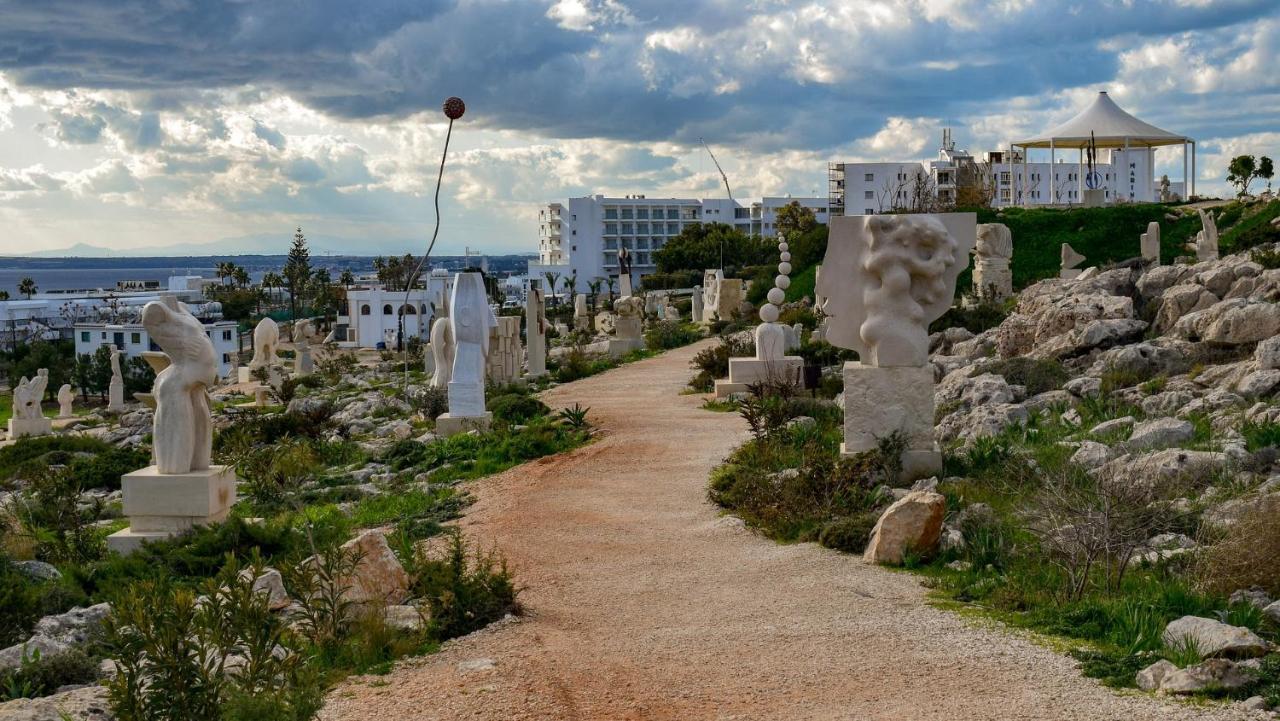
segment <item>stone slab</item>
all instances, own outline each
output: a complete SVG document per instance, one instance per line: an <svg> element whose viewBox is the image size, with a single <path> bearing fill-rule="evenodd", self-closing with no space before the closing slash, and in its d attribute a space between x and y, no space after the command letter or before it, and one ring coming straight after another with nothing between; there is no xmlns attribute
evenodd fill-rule
<svg viewBox="0 0 1280 721"><path fill-rule="evenodd" d="M855 362L844 364L845 422L842 455L852 455L876 448L880 439L895 431L901 431L906 437L907 449L903 456L903 477L914 478L932 475L941 469L941 455L934 438L934 380L932 366L874 367Z"/></svg>
<svg viewBox="0 0 1280 721"><path fill-rule="evenodd" d="M645 348L645 340L638 338L612 338L607 341L608 345L607 350L608 355L613 358L618 358L626 355L635 350L640 350Z"/></svg>
<svg viewBox="0 0 1280 721"><path fill-rule="evenodd" d="M785 356L775 360L762 360L754 358L729 358L729 382L747 385L773 379L780 381L790 381L794 385L803 384L803 359L798 356Z"/></svg>
<svg viewBox="0 0 1280 721"><path fill-rule="evenodd" d="M486 431L492 426L492 412L486 412L481 416L453 416L448 413L437 416L435 433L442 437L447 437L472 430Z"/></svg>
<svg viewBox="0 0 1280 721"><path fill-rule="evenodd" d="M176 534L162 531L135 531L129 527L108 536L105 541L109 550L122 555L128 555L137 550L146 542L152 542L166 539Z"/></svg>
<svg viewBox="0 0 1280 721"><path fill-rule="evenodd" d="M47 435L52 432L52 420L45 417L28 419L10 418L8 422L8 438L14 440L27 436L36 436Z"/></svg>
<svg viewBox="0 0 1280 721"><path fill-rule="evenodd" d="M236 476L230 466L215 466L182 474L161 474L154 465L122 476L123 511L131 520L135 517L174 517L206 520L212 522L225 518L226 512L236 500Z"/></svg>

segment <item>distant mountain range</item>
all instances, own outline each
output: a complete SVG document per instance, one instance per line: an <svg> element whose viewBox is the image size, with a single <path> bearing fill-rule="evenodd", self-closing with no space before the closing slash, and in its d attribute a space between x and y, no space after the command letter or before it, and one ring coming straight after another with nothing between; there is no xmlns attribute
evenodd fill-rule
<svg viewBox="0 0 1280 721"><path fill-rule="evenodd" d="M205 243L189 243L126 249L113 249L80 242L65 248L13 254L9 257L46 258L78 257L83 258L134 257L196 257L246 255L283 255L287 253L293 237L277 234L255 234ZM367 256L386 255L401 255L407 252L421 255L426 243L423 239L399 238L350 238L320 235L307 235L308 246L313 256L334 254ZM461 255L462 248L438 245L433 255ZM507 250L489 255L512 255L511 251Z"/></svg>

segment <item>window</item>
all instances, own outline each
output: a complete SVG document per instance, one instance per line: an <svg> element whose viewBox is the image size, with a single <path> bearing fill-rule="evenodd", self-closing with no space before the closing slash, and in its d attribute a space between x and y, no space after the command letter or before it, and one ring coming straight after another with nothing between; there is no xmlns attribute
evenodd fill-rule
<svg viewBox="0 0 1280 721"><path fill-rule="evenodd" d="M606 235L616 235L618 231L617 229L618 225L617 223L605 223L605 231L604 231Z"/></svg>
<svg viewBox="0 0 1280 721"><path fill-rule="evenodd" d="M370 315L371 309L368 304L362 304L360 312L361 315Z"/></svg>
<svg viewBox="0 0 1280 721"><path fill-rule="evenodd" d="M628 235L634 233L634 223L621 223L621 234Z"/></svg>
<svg viewBox="0 0 1280 721"><path fill-rule="evenodd" d="M635 217L638 219L649 219L649 212L647 208L638 208L635 212Z"/></svg>
<svg viewBox="0 0 1280 721"><path fill-rule="evenodd" d="M230 341L232 338L232 332L229 330L224 330L221 338L225 341Z"/></svg>
<svg viewBox="0 0 1280 721"><path fill-rule="evenodd" d="M667 219L679 219L679 212L678 208L667 208Z"/></svg>
<svg viewBox="0 0 1280 721"><path fill-rule="evenodd" d="M641 223L636 223L636 233L649 233L649 225L646 221Z"/></svg>
<svg viewBox="0 0 1280 721"><path fill-rule="evenodd" d="M673 223L667 223L667 235L675 235L679 234L680 230L679 224Z"/></svg>
<svg viewBox="0 0 1280 721"><path fill-rule="evenodd" d="M400 311L400 315L415 315L417 311L414 306L405 304L401 306Z"/></svg>
<svg viewBox="0 0 1280 721"><path fill-rule="evenodd" d="M864 199L874 199L874 192L869 190L868 191L864 191Z"/></svg>
<svg viewBox="0 0 1280 721"><path fill-rule="evenodd" d="M864 214L867 215L875 215L874 210L870 208L866 208L865 210L864 208Z"/></svg>
<svg viewBox="0 0 1280 721"><path fill-rule="evenodd" d="M383 309L383 315L392 315L393 311L392 310L392 306L389 304L384 304Z"/></svg>
<svg viewBox="0 0 1280 721"><path fill-rule="evenodd" d="M124 332L113 332L113 343L117 349L123 349L125 344L124 341Z"/></svg>
<svg viewBox="0 0 1280 721"><path fill-rule="evenodd" d="M616 208L607 208L605 211L605 218L607 219L616 220L618 216Z"/></svg>
<svg viewBox="0 0 1280 721"><path fill-rule="evenodd" d="M622 209L621 214L621 219L632 219L634 214L632 209L626 208L627 209Z"/></svg>
<svg viewBox="0 0 1280 721"><path fill-rule="evenodd" d="M230 356L227 352L222 355L222 361L225 365L230 363Z"/></svg>
<svg viewBox="0 0 1280 721"><path fill-rule="evenodd" d="M735 219L748 218L750 217L750 208L735 208Z"/></svg>
<svg viewBox="0 0 1280 721"><path fill-rule="evenodd" d="M106 332L104 331L102 332L101 333L101 340L106 340L107 336Z"/></svg>
<svg viewBox="0 0 1280 721"><path fill-rule="evenodd" d="M867 182L873 182L874 180L874 174L872 173L866 173L863 179Z"/></svg>
<svg viewBox="0 0 1280 721"><path fill-rule="evenodd" d="M86 343L90 342L90 332L86 331L82 331L80 335L81 339L81 342Z"/></svg>
<svg viewBox="0 0 1280 721"><path fill-rule="evenodd" d="M132 332L130 339L130 343L136 345L141 343L141 338L140 333Z"/></svg>

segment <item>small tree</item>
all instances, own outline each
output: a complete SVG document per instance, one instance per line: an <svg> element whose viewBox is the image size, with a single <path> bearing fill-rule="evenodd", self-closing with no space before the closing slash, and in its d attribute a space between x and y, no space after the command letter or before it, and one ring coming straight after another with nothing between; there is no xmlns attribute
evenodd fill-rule
<svg viewBox="0 0 1280 721"><path fill-rule="evenodd" d="M17 287L18 291L23 294L29 299L38 289L36 282L31 277L23 277L20 281Z"/></svg>
<svg viewBox="0 0 1280 721"><path fill-rule="evenodd" d="M775 227L778 233L789 238L793 235L807 232L817 225L816 217L812 209L808 208L793 200L778 210L775 216Z"/></svg>
<svg viewBox="0 0 1280 721"><path fill-rule="evenodd" d="M1227 181L1236 187L1238 196L1244 196L1248 194L1248 187L1252 180L1259 178L1269 180L1273 177L1273 162L1267 155L1256 158L1252 155L1240 155L1232 159L1228 167Z"/></svg>
<svg viewBox="0 0 1280 721"><path fill-rule="evenodd" d="M343 270L338 281L343 285L344 288L348 288L355 283L355 279L351 270L348 268Z"/></svg>
<svg viewBox="0 0 1280 721"><path fill-rule="evenodd" d="M304 295L312 275L307 242L299 226L296 232L283 269L283 275L290 297L290 320L297 319L299 306L305 302Z"/></svg>
<svg viewBox="0 0 1280 721"><path fill-rule="evenodd" d="M590 297L591 306L594 310L597 306L598 297L602 288L604 283L604 278L597 277L588 283Z"/></svg>
<svg viewBox="0 0 1280 721"><path fill-rule="evenodd" d="M548 288L550 295L550 300L554 305L555 301L555 295L561 273L547 271L543 273L548 283Z"/></svg>

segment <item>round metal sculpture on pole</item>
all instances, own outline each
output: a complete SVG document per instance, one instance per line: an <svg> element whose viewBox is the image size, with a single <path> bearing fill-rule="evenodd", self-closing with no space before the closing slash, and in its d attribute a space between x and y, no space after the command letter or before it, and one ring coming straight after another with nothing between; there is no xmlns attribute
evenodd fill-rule
<svg viewBox="0 0 1280 721"><path fill-rule="evenodd" d="M452 96L443 101L442 110L449 121L441 157L434 196L435 222L432 237L424 255L409 277L406 285L404 306L408 305L414 281L426 266L437 239L440 225L439 199L443 173L454 121L461 118L465 112L465 103L460 97ZM406 341L404 365L404 389L407 394L409 358ZM422 314L418 313L419 331L418 335L421 339L421 320ZM400 317L403 318L403 310Z"/></svg>

